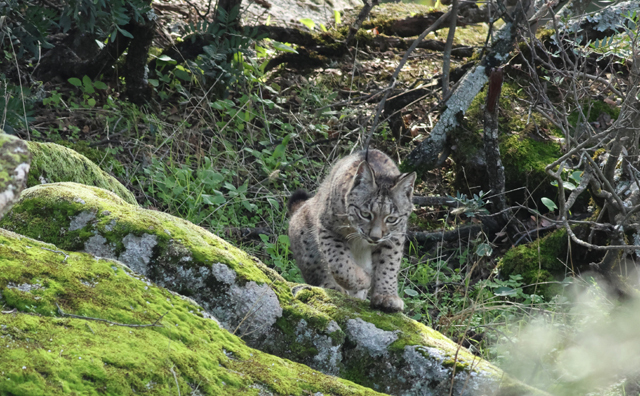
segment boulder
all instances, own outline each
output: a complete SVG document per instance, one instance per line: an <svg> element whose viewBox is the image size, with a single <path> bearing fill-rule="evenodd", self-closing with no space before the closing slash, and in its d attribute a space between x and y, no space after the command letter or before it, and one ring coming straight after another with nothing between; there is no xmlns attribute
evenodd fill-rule
<svg viewBox="0 0 640 396"><path fill-rule="evenodd" d="M258 351L247 346L243 341L220 326L218 321L192 300L154 285L151 281L115 260L95 257L91 254L67 252L54 245L44 243L0 229L0 384L0 395L13 395L107 394L114 395L315 395L373 396L382 394L342 379L320 373L305 366Z"/></svg>
<svg viewBox="0 0 640 396"><path fill-rule="evenodd" d="M26 185L26 181L30 166L30 156L25 142L13 136L4 133L0 129L0 218L10 209L12 204L18 197L20 193Z"/></svg>
<svg viewBox="0 0 640 396"><path fill-rule="evenodd" d="M387 314L370 309L367 303L319 288L289 283L259 261L202 228L170 215L128 204L114 194L98 188L72 183L41 184L25 191L12 210L0 222L0 227L54 244L56 249L83 252L99 257L119 260L140 275L160 286L194 299L203 309L203 314L214 316L227 331L242 338L250 347L304 364L327 374L336 375L381 392L396 395L449 395L452 386L455 394L535 394L540 392L510 378L493 365L477 357L439 333L401 314Z"/></svg>
<svg viewBox="0 0 640 396"><path fill-rule="evenodd" d="M98 187L111 191L130 204L137 204L135 196L115 178L104 171L89 159L73 150L54 143L31 142L26 142L32 156L31 169L29 173L27 183L28 187L42 184L58 182L75 182Z"/></svg>

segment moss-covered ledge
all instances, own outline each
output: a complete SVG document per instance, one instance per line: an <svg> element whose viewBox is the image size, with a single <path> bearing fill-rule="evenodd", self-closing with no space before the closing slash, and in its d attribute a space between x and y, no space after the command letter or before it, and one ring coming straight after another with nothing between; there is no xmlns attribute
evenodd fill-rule
<svg viewBox="0 0 640 396"><path fill-rule="evenodd" d="M130 204L137 204L135 196L116 179L104 171L89 159L73 150L54 143L42 143L30 141L27 144L32 156L31 169L28 176L27 186L30 187L41 184L60 182L75 182L98 187L111 191Z"/></svg>
<svg viewBox="0 0 640 396"><path fill-rule="evenodd" d="M94 258L91 254L67 252L54 245L47 244L0 229L0 325L0 394L19 395L101 394L116 395L150 394L155 395L307 395L311 394L375 396L381 394L339 378L325 375L302 365L248 348L242 340L226 331L199 306L192 301L158 287L115 260ZM66 313L108 320L123 324L152 324L157 322L161 327L125 327L102 322L60 316L56 304Z"/></svg>
<svg viewBox="0 0 640 396"><path fill-rule="evenodd" d="M207 231L188 222L163 213L130 205L108 191L72 183L56 183L37 186L24 191L16 205L0 222L0 226L54 244L62 249L88 252L100 257L116 258L161 286L193 298L228 330L244 339L249 345L265 352L290 359L389 394L421 394L448 395L452 381L457 394L534 394L538 391L510 379L492 365L474 356L442 335L400 314L389 315L369 308L366 304L347 297L304 285L289 284L262 263Z"/></svg>

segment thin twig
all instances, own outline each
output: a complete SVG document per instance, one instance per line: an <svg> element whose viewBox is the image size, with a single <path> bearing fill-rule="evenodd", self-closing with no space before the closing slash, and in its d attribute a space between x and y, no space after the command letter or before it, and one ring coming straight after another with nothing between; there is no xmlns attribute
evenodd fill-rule
<svg viewBox="0 0 640 396"><path fill-rule="evenodd" d="M168 312L168 311L164 314L159 317L154 323L150 324L126 324L114 322L100 318L96 318L65 313L59 305L55 303L59 314L63 317L67 317L71 318L89 320L103 322L114 325L118 326L135 328L152 327L163 327L162 324L157 324Z"/></svg>
<svg viewBox="0 0 640 396"><path fill-rule="evenodd" d="M51 249L43 247L41 247L41 249L49 251L55 253L61 254L65 256L63 260L63 262L67 262L66 261L69 256L69 255L64 252Z"/></svg>
<svg viewBox="0 0 640 396"><path fill-rule="evenodd" d="M439 18L430 26L416 39L405 53L399 64L396 68L391 78L391 82L387 88L387 92L379 104L372 126L366 139L365 140L364 149L368 151L369 144L373 134L377 127L377 122L381 113L387 98L389 94L395 86L400 72L408 60L409 56L423 39L430 33L439 27L442 22L453 13L449 11Z"/></svg>
<svg viewBox="0 0 640 396"><path fill-rule="evenodd" d="M364 1L364 5L359 14L356 20L349 30L349 33L345 42L345 45L348 46L351 41L354 37L358 30L359 30L362 23L368 16L370 12L374 6L378 5L378 0L370 0L370 2Z"/></svg>
<svg viewBox="0 0 640 396"><path fill-rule="evenodd" d="M442 88L442 95L444 101L448 97L449 91L449 84L450 66L451 54L456 27L457 21L457 17L459 1L457 0L453 0L451 11L451 17L448 35L443 54L443 65Z"/></svg>
<svg viewBox="0 0 640 396"><path fill-rule="evenodd" d="M182 396L181 395L180 389L178 381L177 376L173 368L175 367L173 365L170 369L170 370L173 375L177 388L178 392L178 396Z"/></svg>

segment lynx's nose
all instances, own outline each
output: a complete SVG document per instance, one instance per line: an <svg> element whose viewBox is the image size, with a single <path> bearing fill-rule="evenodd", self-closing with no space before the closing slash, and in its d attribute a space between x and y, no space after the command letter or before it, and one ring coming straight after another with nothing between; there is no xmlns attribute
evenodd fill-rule
<svg viewBox="0 0 640 396"><path fill-rule="evenodd" d="M370 239L374 242L376 242L382 238L382 228L378 226L374 226L371 230L369 234Z"/></svg>

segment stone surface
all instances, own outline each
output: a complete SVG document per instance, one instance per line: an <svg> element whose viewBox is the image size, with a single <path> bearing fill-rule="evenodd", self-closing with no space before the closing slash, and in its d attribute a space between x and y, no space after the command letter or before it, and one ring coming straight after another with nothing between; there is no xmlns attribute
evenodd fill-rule
<svg viewBox="0 0 640 396"><path fill-rule="evenodd" d="M381 394L336 377L328 376L302 365L249 348L242 340L224 329L194 301L161 288L114 260L98 259L87 253L63 252L56 246L37 241L0 229L0 308L0 394L5 395L140 395L283 395L301 396L315 394L350 396L376 396ZM67 314L108 320L112 323L62 316L56 304ZM144 327L124 327L113 323L128 325L159 325Z"/></svg>
<svg viewBox="0 0 640 396"><path fill-rule="evenodd" d="M72 183L58 183L36 186L25 191L10 213L0 220L0 226L57 245L53 250L85 251L119 258L140 274L160 286L191 298L228 331L242 337L250 346L350 380L378 391L396 395L449 395L450 385L466 394L476 394L474 390L488 394L535 394L539 392L511 379L491 364L476 357L439 333L400 314L386 314L370 309L367 303L343 295L304 285L292 285L255 259L205 230L179 218L128 204L108 191ZM86 222L83 228L70 230L73 219L87 211L95 214L95 218ZM64 253L57 256L60 263L64 258Z"/></svg>
<svg viewBox="0 0 640 396"><path fill-rule="evenodd" d="M4 133L0 129L0 218L10 209L12 204L18 197L23 188L26 186L27 175L30 167L30 156L25 142L13 136Z"/></svg>

